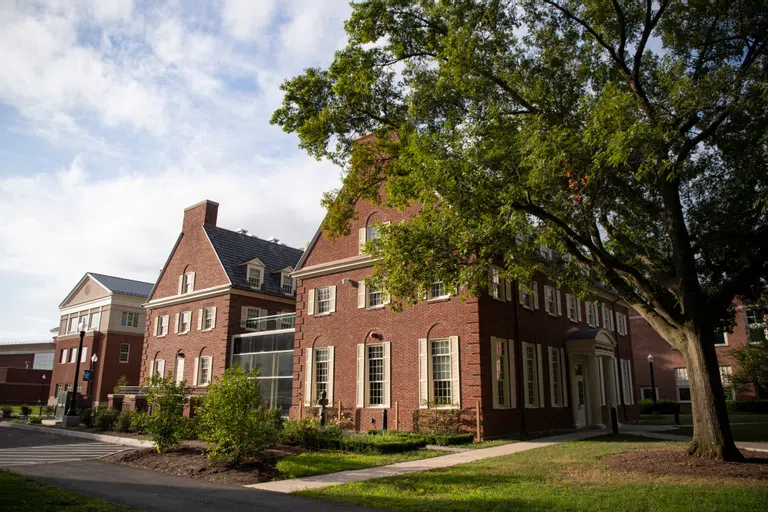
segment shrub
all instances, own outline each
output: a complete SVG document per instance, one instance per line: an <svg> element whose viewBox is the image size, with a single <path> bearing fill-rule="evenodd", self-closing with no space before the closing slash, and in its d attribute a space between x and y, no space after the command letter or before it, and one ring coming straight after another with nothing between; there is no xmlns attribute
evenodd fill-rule
<svg viewBox="0 0 768 512"><path fill-rule="evenodd" d="M196 417L183 417L183 424L181 434L181 438L185 440L194 440L198 439L200 430L199 423L199 417L195 416Z"/></svg>
<svg viewBox="0 0 768 512"><path fill-rule="evenodd" d="M28 405L21 405L20 408L20 412L21 416L30 416L32 411L31 407Z"/></svg>
<svg viewBox="0 0 768 512"><path fill-rule="evenodd" d="M120 388L128 385L128 380L126 376L125 375L121 375L118 379L113 389L113 394L119 394L120 392Z"/></svg>
<svg viewBox="0 0 768 512"><path fill-rule="evenodd" d="M416 435L412 436L370 435L363 435L355 434L341 439L341 448L344 450L365 453L376 453L383 454L398 453L416 450L422 448L428 444L425 437Z"/></svg>
<svg viewBox="0 0 768 512"><path fill-rule="evenodd" d="M28 419L28 424L36 425L42 423L42 417L40 416L30 416Z"/></svg>
<svg viewBox="0 0 768 512"><path fill-rule="evenodd" d="M198 411L201 439L215 444L207 455L214 460L224 460L236 464L240 463L245 457L251 456L275 444L277 440L278 432L275 427L273 419L266 408L258 406L262 403L261 389L258 381L259 369L246 372L238 366L231 366L223 376L210 386Z"/></svg>
<svg viewBox="0 0 768 512"><path fill-rule="evenodd" d="M46 405L45 407L44 405L44 414L47 416L51 416L55 415L55 406L50 405Z"/></svg>
<svg viewBox="0 0 768 512"><path fill-rule="evenodd" d="M145 434L149 432L149 422L150 416L146 412L140 411L131 411L134 413L131 415L130 426L129 431L134 433L141 434Z"/></svg>
<svg viewBox="0 0 768 512"><path fill-rule="evenodd" d="M461 410L457 409L442 409L436 408L436 404L432 402L426 402L427 408L413 411L414 431L419 433L450 434L456 434L460 432L462 427L461 418Z"/></svg>
<svg viewBox="0 0 768 512"><path fill-rule="evenodd" d="M641 400L638 404L640 407L640 414L647 414L655 413L660 414L674 414L676 410L678 413L680 409L679 401L671 400L657 400L656 405L656 409L653 408L653 400L649 398Z"/></svg>
<svg viewBox="0 0 768 512"><path fill-rule="evenodd" d="M278 435L282 432L285 420L282 409L278 408L269 408L263 404L261 407L266 415L268 420L272 425L272 427Z"/></svg>
<svg viewBox="0 0 768 512"><path fill-rule="evenodd" d="M85 408L83 409L79 409L78 412L80 423L89 428L93 427L94 421L94 410L90 408Z"/></svg>
<svg viewBox="0 0 768 512"><path fill-rule="evenodd" d="M739 413L743 412L762 413L768 413L768 401L750 400L731 400L727 402L727 409L729 413Z"/></svg>
<svg viewBox="0 0 768 512"><path fill-rule="evenodd" d="M298 446L309 449L337 449L341 446L342 431L338 426L332 425L322 428L318 419L314 418L305 418L299 421L289 419L284 421L281 437L281 442L288 445L294 446Z"/></svg>
<svg viewBox="0 0 768 512"><path fill-rule="evenodd" d="M100 430L109 430L114 427L118 417L119 411L102 404L98 406L94 413L93 420L93 425Z"/></svg>
<svg viewBox="0 0 768 512"><path fill-rule="evenodd" d="M147 402L153 411L148 420L148 432L155 443L158 452L162 452L179 443L184 427L184 407L191 389L185 385L183 381L177 384L170 375L165 377L156 375L149 380L149 390L147 396Z"/></svg>
<svg viewBox="0 0 768 512"><path fill-rule="evenodd" d="M12 416L13 412L13 407L9 405L3 405L1 408L2 412L2 416L5 418L9 418Z"/></svg>
<svg viewBox="0 0 768 512"><path fill-rule="evenodd" d="M473 442L474 438L474 434L470 433L464 433L460 434L432 434L425 436L427 443L442 446L448 446L460 444L465 444Z"/></svg>
<svg viewBox="0 0 768 512"><path fill-rule="evenodd" d="M131 428L132 424L135 414L136 414L134 410L124 410L119 413L117 417L116 426L116 430L120 432L127 433L132 431Z"/></svg>

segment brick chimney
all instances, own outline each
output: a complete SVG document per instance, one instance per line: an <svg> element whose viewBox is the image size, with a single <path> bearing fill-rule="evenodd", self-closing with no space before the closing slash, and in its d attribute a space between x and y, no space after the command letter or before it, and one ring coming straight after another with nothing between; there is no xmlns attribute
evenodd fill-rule
<svg viewBox="0 0 768 512"><path fill-rule="evenodd" d="M203 225L216 226L217 220L218 208L219 204L209 200L206 200L184 209L183 228L183 232L191 232L196 228Z"/></svg>

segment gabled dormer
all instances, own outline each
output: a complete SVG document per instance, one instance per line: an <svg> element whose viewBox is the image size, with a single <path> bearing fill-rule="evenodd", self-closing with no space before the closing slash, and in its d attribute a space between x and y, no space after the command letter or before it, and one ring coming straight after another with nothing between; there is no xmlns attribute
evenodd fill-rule
<svg viewBox="0 0 768 512"><path fill-rule="evenodd" d="M264 283L265 265L258 257L246 262L246 278L249 288L256 290L261 290Z"/></svg>
<svg viewBox="0 0 768 512"><path fill-rule="evenodd" d="M296 280L291 275L295 268L289 266L280 270L280 278L281 288L283 292L287 295L294 296L296 289Z"/></svg>

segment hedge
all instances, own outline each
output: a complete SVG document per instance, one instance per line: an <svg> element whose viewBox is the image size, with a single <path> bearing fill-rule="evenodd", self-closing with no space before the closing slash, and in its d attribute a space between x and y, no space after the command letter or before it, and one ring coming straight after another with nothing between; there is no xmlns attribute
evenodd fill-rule
<svg viewBox="0 0 768 512"><path fill-rule="evenodd" d="M673 414L680 411L680 403L673 400L657 400L655 410L654 412L653 399L644 399L639 402L640 414L650 414L655 412L659 414Z"/></svg>
<svg viewBox="0 0 768 512"><path fill-rule="evenodd" d="M727 409L729 413L739 413L743 412L762 413L768 413L768 401L752 400L731 400L727 402Z"/></svg>
<svg viewBox="0 0 768 512"><path fill-rule="evenodd" d="M423 448L427 445L426 439L415 436L411 439L406 437L392 436L380 436L352 435L341 439L341 449L354 452L387 454L404 452L416 450Z"/></svg>

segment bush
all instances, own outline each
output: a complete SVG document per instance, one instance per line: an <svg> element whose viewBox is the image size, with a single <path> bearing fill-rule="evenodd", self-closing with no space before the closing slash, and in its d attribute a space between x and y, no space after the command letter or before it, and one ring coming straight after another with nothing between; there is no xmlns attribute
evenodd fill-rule
<svg viewBox="0 0 768 512"><path fill-rule="evenodd" d="M126 376L125 375L121 375L116 382L116 384L113 389L113 394L120 394L120 388L128 385L128 380Z"/></svg>
<svg viewBox="0 0 768 512"><path fill-rule="evenodd" d="M89 407L84 409L79 409L78 412L80 423L89 428L93 427L94 423L94 415L95 411Z"/></svg>
<svg viewBox="0 0 768 512"><path fill-rule="evenodd" d="M365 453L374 453L385 454L398 453L416 450L422 448L428 444L426 438L418 435L410 436L382 435L363 435L355 434L341 439L341 448L344 450Z"/></svg>
<svg viewBox="0 0 768 512"><path fill-rule="evenodd" d="M104 405L99 405L94 413L93 420L93 425L100 430L109 430L114 427L118 417L119 411Z"/></svg>
<svg viewBox="0 0 768 512"><path fill-rule="evenodd" d="M191 389L185 385L183 381L177 384L170 375L165 377L156 375L149 380L149 389L147 397L147 402L152 411L148 423L148 431L159 453L179 444L184 427L184 407Z"/></svg>
<svg viewBox="0 0 768 512"><path fill-rule="evenodd" d="M44 405L44 414L47 416L54 416L55 414L55 406L50 405L46 405L45 407Z"/></svg>
<svg viewBox="0 0 768 512"><path fill-rule="evenodd" d="M21 405L20 408L20 412L21 416L30 416L32 411L31 407L28 405Z"/></svg>
<svg viewBox="0 0 768 512"><path fill-rule="evenodd" d="M200 430L199 423L199 419L196 415L195 417L183 417L183 424L181 434L181 438L185 440L194 440L198 439Z"/></svg>
<svg viewBox="0 0 768 512"><path fill-rule="evenodd" d="M660 414L673 414L680 411L680 403L674 400L657 400L656 405L656 409L653 408L653 400L649 398L641 400L638 404L640 407L640 414L647 414L655 413Z"/></svg>
<svg viewBox="0 0 768 512"><path fill-rule="evenodd" d="M727 402L727 409L729 413L768 413L768 401L750 400L731 400Z"/></svg>
<svg viewBox="0 0 768 512"><path fill-rule="evenodd" d="M125 411L128 412L132 412L130 423L129 431L133 433L140 434L147 434L149 431L149 422L150 416L146 412L140 411Z"/></svg>
<svg viewBox="0 0 768 512"><path fill-rule="evenodd" d="M299 446L308 449L337 449L341 446L342 431L338 426L332 425L322 428L318 419L314 418L305 418L299 421L289 419L284 421L281 437L281 442L288 445L295 446Z"/></svg>
<svg viewBox="0 0 768 512"><path fill-rule="evenodd" d="M1 408L2 412L2 416L5 418L9 418L12 416L13 412L13 407L9 405L3 405Z"/></svg>
<svg viewBox="0 0 768 512"><path fill-rule="evenodd" d="M124 410L119 413L117 417L116 424L116 430L119 432L128 433L132 431L131 428L132 422L135 415L136 414L134 410Z"/></svg>
<svg viewBox="0 0 768 512"><path fill-rule="evenodd" d="M470 433L464 433L462 434L430 434L425 436L428 444L432 444L442 446L447 446L472 443L474 440L474 434Z"/></svg>
<svg viewBox="0 0 768 512"><path fill-rule="evenodd" d="M198 411L201 439L215 444L208 454L210 459L217 460L225 460L231 463L238 464L245 458L253 455L275 444L279 433L275 428L274 422L267 409L260 406L262 399L260 387L258 380L259 370L245 371L238 366L232 366L214 384L210 385Z"/></svg>
<svg viewBox="0 0 768 512"><path fill-rule="evenodd" d="M42 424L42 417L40 416L30 416L28 419L28 424L36 425L38 424Z"/></svg>

